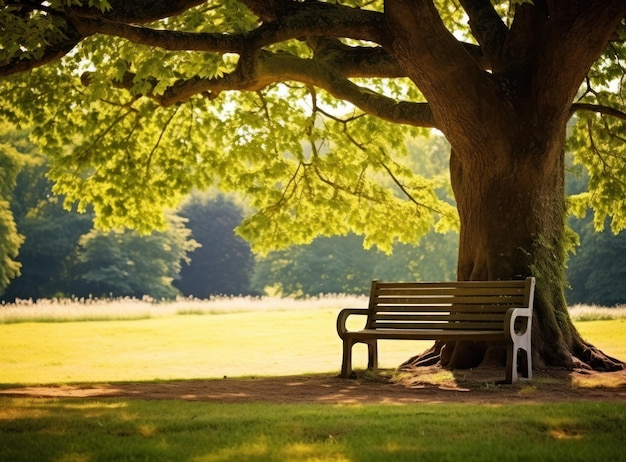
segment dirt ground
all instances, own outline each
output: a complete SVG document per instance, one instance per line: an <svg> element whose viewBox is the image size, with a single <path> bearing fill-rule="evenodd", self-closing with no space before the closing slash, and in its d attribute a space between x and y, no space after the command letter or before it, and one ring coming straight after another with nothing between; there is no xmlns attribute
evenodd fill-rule
<svg viewBox="0 0 626 462"><path fill-rule="evenodd" d="M188 380L156 382L93 384L11 387L0 385L0 396L55 398L115 398L157 400L173 399L230 403L263 402L268 403L385 404L434 403L465 403L488 404L536 403L562 401L626 401L626 371L606 373L556 370L535 371L532 382L522 380L512 385L500 384L502 370L478 369L451 373L434 367L390 379L391 374L385 371L377 375L361 373L358 379L342 379L332 374L320 374L292 377L227 378L210 380Z"/></svg>

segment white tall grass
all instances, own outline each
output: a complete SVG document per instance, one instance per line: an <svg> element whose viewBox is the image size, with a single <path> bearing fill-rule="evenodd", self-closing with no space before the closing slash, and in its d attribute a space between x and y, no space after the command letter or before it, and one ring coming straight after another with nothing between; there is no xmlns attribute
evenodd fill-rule
<svg viewBox="0 0 626 462"><path fill-rule="evenodd" d="M613 307L606 307L594 305L586 305L578 304L570 307L569 311L571 318L575 321L607 320L616 319L626 319L626 305L622 305Z"/></svg>
<svg viewBox="0 0 626 462"><path fill-rule="evenodd" d="M142 299L130 298L103 299L89 298L52 299L30 300L19 300L15 303L0 305L0 324L23 322L47 322L144 319L179 315L198 314L205 315L264 310L284 311L288 310L339 309L345 307L367 307L367 296L326 295L307 299L300 299L269 297L217 297L209 299L179 298L173 301L164 301L158 302L147 297ZM575 321L626 319L626 305L611 308L592 305L574 305L569 310L571 318Z"/></svg>
<svg viewBox="0 0 626 462"><path fill-rule="evenodd" d="M271 297L217 297L209 299L185 298L181 297L173 301L156 301L147 297L139 299L129 297L112 299L80 298L59 299L19 300L14 303L0 305L0 323L35 322L89 321L98 320L129 320L195 314L205 315L264 310L284 311L288 310L339 309L345 307L367 307L367 297L344 295L326 295L307 299L298 299Z"/></svg>

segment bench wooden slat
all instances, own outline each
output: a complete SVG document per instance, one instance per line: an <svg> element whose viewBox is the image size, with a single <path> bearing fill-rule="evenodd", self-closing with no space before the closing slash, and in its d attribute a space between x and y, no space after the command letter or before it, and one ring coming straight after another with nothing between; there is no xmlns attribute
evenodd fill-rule
<svg viewBox="0 0 626 462"><path fill-rule="evenodd" d="M444 286L444 287L423 288L419 287L405 288L391 288L377 287L377 296L412 295L418 296L425 295L447 295L451 296L466 295L479 295L502 296L510 295L515 296L524 297L524 287L517 287L499 288L497 294L494 294L494 288L489 287L472 289L472 287L465 287L461 288Z"/></svg>
<svg viewBox="0 0 626 462"><path fill-rule="evenodd" d="M402 323L376 322L373 327L377 329L414 329L443 330L463 330L470 331L493 330L503 331L503 322L438 322L427 323L423 322L417 323Z"/></svg>
<svg viewBox="0 0 626 462"><path fill-rule="evenodd" d="M399 289L403 290L412 289L441 289L445 287L462 288L468 288L472 290L485 288L504 289L508 287L519 288L524 288L525 280L513 280L511 281L461 281L439 282L386 282L378 281L376 287L379 289Z"/></svg>
<svg viewBox="0 0 626 462"><path fill-rule="evenodd" d="M409 312L413 313L444 312L452 312L485 313L504 313L512 307L519 306L523 304L505 305L450 305L452 304L430 305L421 306L400 304L398 305L378 305L374 313L385 312Z"/></svg>
<svg viewBox="0 0 626 462"><path fill-rule="evenodd" d="M463 331L427 329L407 329L403 330L393 329L365 329L360 332L360 337L365 340L376 339L418 340L475 340L478 334L481 340L488 341L494 341L505 340L506 338L502 331L491 330L477 331L473 332Z"/></svg>
<svg viewBox="0 0 626 462"><path fill-rule="evenodd" d="M519 297L503 296L499 297L479 296L446 296L438 297L432 296L414 297L402 297L396 296L392 297L388 296L377 296L376 301L377 305L385 304L422 305L430 305L446 303L467 304L522 304L524 300L523 297Z"/></svg>
<svg viewBox="0 0 626 462"><path fill-rule="evenodd" d="M416 315L412 314L382 313L376 314L373 318L376 322L387 321L408 322L419 322L442 321L498 321L502 322L506 318L506 313L500 313L499 315L495 315L492 313L475 313L471 314L459 313L452 313L442 312L439 314L433 313Z"/></svg>

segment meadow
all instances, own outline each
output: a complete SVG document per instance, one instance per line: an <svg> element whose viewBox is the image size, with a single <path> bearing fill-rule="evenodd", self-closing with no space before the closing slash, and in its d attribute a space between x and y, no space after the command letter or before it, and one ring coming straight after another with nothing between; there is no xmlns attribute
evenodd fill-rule
<svg viewBox="0 0 626 462"><path fill-rule="evenodd" d="M335 371L339 368L341 345L335 329L336 315L342 307L367 306L365 297L329 296L303 300L268 298L218 298L211 300L182 299L171 303L155 303L150 300L122 299L112 301L102 300L68 300L25 302L0 307L0 383L24 383L33 384L139 380L161 380L247 376L282 375ZM609 308L578 306L571 311L581 333L612 356L626 358L626 344L620 337L626 330L626 308ZM381 368L392 368L431 345L430 341L421 342L387 341L380 344ZM355 348L355 367L365 367L365 347L359 344ZM607 330L605 320L614 320L616 328ZM354 317L355 328L360 320Z"/></svg>
<svg viewBox="0 0 626 462"><path fill-rule="evenodd" d="M195 402L182 399L143 399L139 397L50 398L0 396L0 461L157 461L294 460L365 461L390 460L465 461L482 460L609 461L624 460L623 436L626 432L626 405L622 388L621 399L566 402L520 402L489 404L456 402L453 394L443 402L408 404L298 404ZM325 297L310 300L250 299L181 300L167 304L156 304L149 300L68 300L0 306L0 389L37 385L140 382L151 383L178 380L318 374L337 374L342 350L334 327L338 310L347 306L364 306L366 299L355 297ZM571 313L581 334L612 356L626 359L626 308L573 307ZM431 342L381 342L381 367L391 368L428 346ZM365 367L365 349L355 351L355 367ZM501 391L494 386L493 397Z"/></svg>

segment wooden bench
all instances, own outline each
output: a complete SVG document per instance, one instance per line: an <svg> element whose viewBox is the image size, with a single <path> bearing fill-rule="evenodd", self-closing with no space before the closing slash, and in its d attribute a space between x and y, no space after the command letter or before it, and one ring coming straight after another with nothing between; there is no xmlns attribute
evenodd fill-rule
<svg viewBox="0 0 626 462"><path fill-rule="evenodd" d="M518 378L518 352L521 352L521 376L532 379L531 342L531 330L535 280L530 277L524 280L500 281L392 283L372 281L368 308L346 308L340 311L337 320L337 331L343 342L343 354L341 377L348 378L352 375L352 348L357 343L365 343L368 347L368 369L376 369L378 365L378 352L377 343L378 339L413 340L475 341L502 342L507 344L506 383L515 383ZM347 319L354 314L366 316L365 326L362 330L349 331L346 326Z"/></svg>

